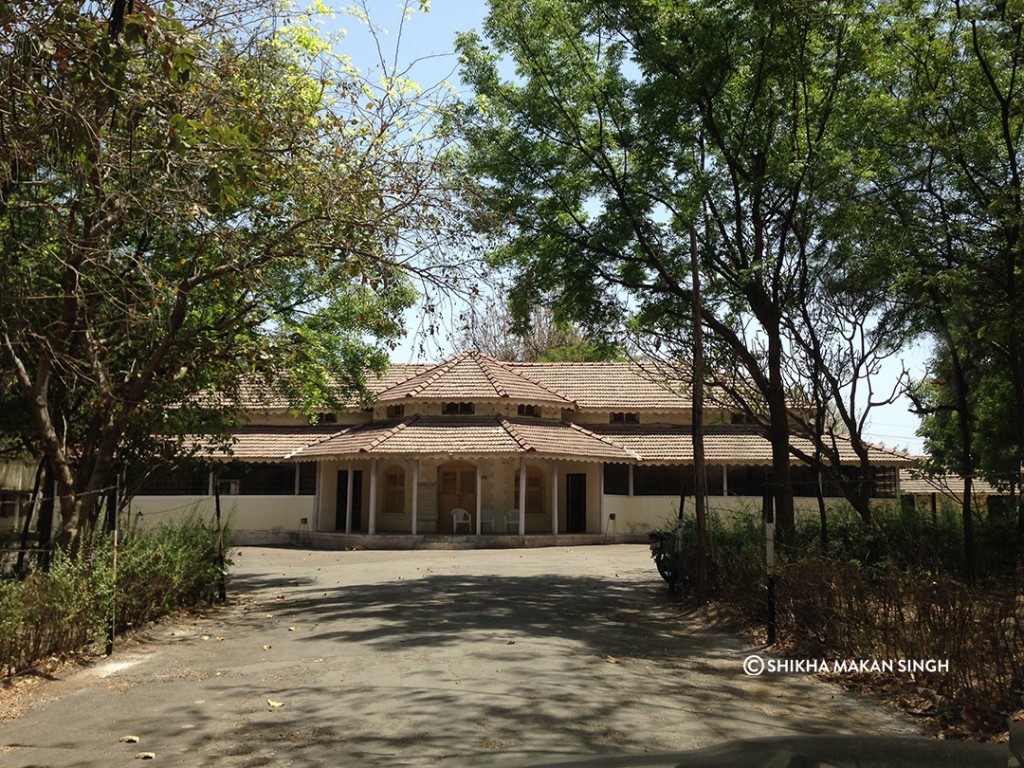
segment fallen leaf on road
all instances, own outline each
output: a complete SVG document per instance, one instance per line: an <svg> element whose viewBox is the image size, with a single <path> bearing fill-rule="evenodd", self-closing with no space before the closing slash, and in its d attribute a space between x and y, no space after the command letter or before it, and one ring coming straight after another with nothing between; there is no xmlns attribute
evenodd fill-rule
<svg viewBox="0 0 1024 768"><path fill-rule="evenodd" d="M289 628L288 626L288 631L292 632L300 630L298 626L290 626Z"/></svg>
<svg viewBox="0 0 1024 768"><path fill-rule="evenodd" d="M136 754L135 759L148 760L155 759L156 755L152 752L140 752Z"/></svg>
<svg viewBox="0 0 1024 768"><path fill-rule="evenodd" d="M505 641L507 645L511 645L515 644L516 641L512 640Z"/></svg>
<svg viewBox="0 0 1024 768"><path fill-rule="evenodd" d="M266 614L266 618L270 619L275 617L272 615L274 614Z"/></svg>
<svg viewBox="0 0 1024 768"><path fill-rule="evenodd" d="M276 701L268 698L267 703L271 709L283 707L285 702Z"/></svg>
<svg viewBox="0 0 1024 768"><path fill-rule="evenodd" d="M610 656L606 658L608 663L617 664L621 663L620 659Z"/></svg>
<svg viewBox="0 0 1024 768"><path fill-rule="evenodd" d="M140 737L132 735L125 735L120 737L119 741L123 743L138 743Z"/></svg>
<svg viewBox="0 0 1024 768"><path fill-rule="evenodd" d="M208 641L210 638L210 636L208 635L202 635L201 638L204 641Z"/></svg>
<svg viewBox="0 0 1024 768"><path fill-rule="evenodd" d="M218 641L224 641L226 637L222 636L217 636L215 639Z"/></svg>
<svg viewBox="0 0 1024 768"><path fill-rule="evenodd" d="M263 648L264 651L268 651L271 650L272 646L272 645L267 644L269 645L264 645Z"/></svg>

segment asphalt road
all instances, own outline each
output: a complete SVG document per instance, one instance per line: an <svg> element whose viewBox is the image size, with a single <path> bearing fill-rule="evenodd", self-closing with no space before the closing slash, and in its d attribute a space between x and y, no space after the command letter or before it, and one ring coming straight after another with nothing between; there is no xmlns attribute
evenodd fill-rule
<svg viewBox="0 0 1024 768"><path fill-rule="evenodd" d="M834 685L808 675L746 677L742 660L762 650L670 602L643 545L524 550L315 552L250 548L237 551L228 605L210 610L203 617L161 622L117 649L112 657L64 668L54 679L0 693L0 766L130 766L144 752L160 765L297 766L382 765L513 766L592 755L635 755L686 750L751 738L808 734L916 734L914 726L882 707L848 695Z"/></svg>

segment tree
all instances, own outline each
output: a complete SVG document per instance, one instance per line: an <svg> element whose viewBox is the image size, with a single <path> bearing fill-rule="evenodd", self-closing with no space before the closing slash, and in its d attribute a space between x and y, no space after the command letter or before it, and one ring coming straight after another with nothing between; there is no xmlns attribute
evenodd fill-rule
<svg viewBox="0 0 1024 768"><path fill-rule="evenodd" d="M916 331L931 336L937 346L931 381L923 384L919 404L935 470L961 473L964 478L963 513L966 577L974 579L971 485L977 473L1009 487L1019 484L1024 448L1024 334L1021 278L1024 268L1021 236L1024 214L1021 180L1021 133L1024 128L1024 95L1020 88L1024 67L1024 38L1018 9L1006 2L989 5L953 0L937 3L906 2L889 22L889 93L901 106L899 117L877 142L886 169L875 184L892 219L892 254L878 254L910 309ZM1018 513L1019 550L1024 549L1024 508Z"/></svg>
<svg viewBox="0 0 1024 768"><path fill-rule="evenodd" d="M482 311L475 306L465 319L465 324L457 341L457 350L477 349L500 360L535 362L600 361L620 358L619 347L611 342L588 339L579 327L568 321L558 321L549 303L534 306L525 320L518 322L511 308L495 301L493 297Z"/></svg>
<svg viewBox="0 0 1024 768"><path fill-rule="evenodd" d="M390 76L373 88L322 41L309 17L293 11L291 24L280 24L275 4L256 2L214 9L191 1L155 8L131 1L105 5L71 2L46 5L0 3L0 54L4 75L0 98L0 345L5 374L16 383L34 437L59 496L62 538L67 542L97 521L99 502L121 463L146 454L153 435L211 431L211 410L223 419L243 377L261 376L284 389L300 410L360 391L363 371L386 365L384 345L401 331L400 315L414 297L411 275L432 276L420 258L444 238L452 205L432 205L447 193L444 151L401 127L419 113L409 81ZM195 395L212 390L225 394L218 403Z"/></svg>
<svg viewBox="0 0 1024 768"><path fill-rule="evenodd" d="M786 320L823 285L801 285L800 275L819 275L835 251L827 225L842 215L842 202L865 174L850 152L872 82L864 75L875 32L872 15L857 3L817 2L814 14L803 5L733 3L564 0L493 0L485 27L490 47L474 34L460 38L466 77L476 90L469 133L469 173L483 179L481 206L498 220L510 222L511 233L493 258L518 270L520 295L557 291L564 312L591 328L626 322L673 361L688 359L691 294L689 233L694 231L703 286L700 317L708 333L710 367L734 373L732 380L751 384L744 401L766 424L771 445L780 532L793 530L789 404L785 376L789 344ZM498 65L503 54L516 63L516 81L502 81Z"/></svg>

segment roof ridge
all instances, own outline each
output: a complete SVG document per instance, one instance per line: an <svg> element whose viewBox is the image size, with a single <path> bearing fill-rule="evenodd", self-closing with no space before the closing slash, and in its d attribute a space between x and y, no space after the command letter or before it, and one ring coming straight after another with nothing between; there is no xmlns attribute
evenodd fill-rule
<svg viewBox="0 0 1024 768"><path fill-rule="evenodd" d="M497 394L502 398L510 398L510 394L498 382L490 368L482 363L485 360L496 364L497 360L475 349L470 351L469 356L475 361L482 372Z"/></svg>
<svg viewBox="0 0 1024 768"><path fill-rule="evenodd" d="M506 417L499 415L497 419L499 423L512 438L527 452L536 452L536 449L516 430L514 426Z"/></svg>
<svg viewBox="0 0 1024 768"><path fill-rule="evenodd" d="M584 434L594 438L602 442L625 452L637 461L641 460L641 456L627 447L619 444L612 440L598 433L592 431L576 423L562 420L562 422L572 428Z"/></svg>
<svg viewBox="0 0 1024 768"><path fill-rule="evenodd" d="M578 407L577 401L558 389L547 384L534 379L520 372L513 369L513 364L509 362L499 360L481 352L480 354L508 372L513 375L519 377L540 388L562 399L576 407Z"/></svg>
<svg viewBox="0 0 1024 768"><path fill-rule="evenodd" d="M419 415L413 415L403 420L387 431L372 440L364 447L360 449L360 453L367 453L372 451L413 423L418 420Z"/></svg>
<svg viewBox="0 0 1024 768"><path fill-rule="evenodd" d="M317 436L319 438L313 440L286 454L283 458L290 459L307 449L325 442L339 436L357 430L361 425L356 425L352 426L345 426L341 427L335 431L330 431L324 430L322 434Z"/></svg>
<svg viewBox="0 0 1024 768"><path fill-rule="evenodd" d="M455 363L469 354L467 351L451 356L439 363L434 367L433 372L404 396L408 398L413 398L434 382L442 375L452 368ZM378 399L388 391L408 382L417 377L429 373L431 369L428 369L379 393Z"/></svg>

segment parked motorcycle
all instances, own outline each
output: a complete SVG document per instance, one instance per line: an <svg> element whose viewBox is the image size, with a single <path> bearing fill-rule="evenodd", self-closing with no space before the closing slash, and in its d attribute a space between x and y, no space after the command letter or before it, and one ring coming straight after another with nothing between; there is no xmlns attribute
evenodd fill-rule
<svg viewBox="0 0 1024 768"><path fill-rule="evenodd" d="M677 552L674 532L667 532L660 529L652 529L648 534L648 541L651 554L659 573L668 584L670 594L674 593L683 576L683 565L681 552Z"/></svg>

